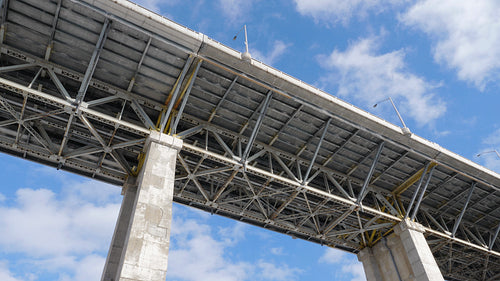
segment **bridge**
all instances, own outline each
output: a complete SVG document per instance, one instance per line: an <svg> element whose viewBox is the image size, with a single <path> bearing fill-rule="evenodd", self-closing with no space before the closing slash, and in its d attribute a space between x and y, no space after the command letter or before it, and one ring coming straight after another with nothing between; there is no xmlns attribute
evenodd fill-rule
<svg viewBox="0 0 500 281"><path fill-rule="evenodd" d="M172 201L291 236L356 254L363 263L368 280L500 280L500 175L495 173L441 147L258 61L248 59L233 49L125 0L2 0L0 17L0 151L123 187L124 199L102 280L162 280L166 271Z"/></svg>

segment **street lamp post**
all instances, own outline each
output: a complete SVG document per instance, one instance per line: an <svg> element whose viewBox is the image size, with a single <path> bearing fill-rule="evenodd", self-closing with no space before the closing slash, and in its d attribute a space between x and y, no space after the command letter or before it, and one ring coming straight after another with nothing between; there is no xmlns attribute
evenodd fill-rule
<svg viewBox="0 0 500 281"><path fill-rule="evenodd" d="M391 97L389 97L385 99L378 102L373 105L374 108L378 106L377 105L388 100L392 105L395 111L403 126L402 129L403 134L406 135L411 135L411 131L410 130L406 125L398 110L393 101Z"/></svg>
<svg viewBox="0 0 500 281"><path fill-rule="evenodd" d="M495 154L499 157L497 158L500 158L500 154L495 148L494 150L482 152L476 155L476 157L480 157L482 155L490 153L497 153Z"/></svg>

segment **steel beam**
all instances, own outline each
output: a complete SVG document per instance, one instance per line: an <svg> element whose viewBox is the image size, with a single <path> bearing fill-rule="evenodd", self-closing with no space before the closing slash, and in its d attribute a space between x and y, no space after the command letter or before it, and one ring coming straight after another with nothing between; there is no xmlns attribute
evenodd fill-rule
<svg viewBox="0 0 500 281"><path fill-rule="evenodd" d="M470 191L467 198L464 206L458 218L455 222L452 232L452 236L455 236L456 232L461 221L465 212L470 201L474 190L476 185L476 182L473 182L470 188Z"/></svg>
<svg viewBox="0 0 500 281"><path fill-rule="evenodd" d="M57 25L60 13L62 2L62 0L58 0L57 4L56 9L52 23L50 36L47 44L45 56L44 58L48 61L50 58L51 53L53 48L53 42L55 35Z"/></svg>
<svg viewBox="0 0 500 281"><path fill-rule="evenodd" d="M138 102L137 100L133 99L131 102L131 106L134 111L141 121L146 127L147 128L151 130L156 128L156 126L144 110Z"/></svg>
<svg viewBox="0 0 500 281"><path fill-rule="evenodd" d="M100 55L109 32L111 23L108 17L106 17L98 40L93 52L87 68L76 96L76 102L79 103L83 101L96 67L99 60Z"/></svg>
<svg viewBox="0 0 500 281"><path fill-rule="evenodd" d="M171 114L173 107L176 102L179 93L181 88L184 81L185 76L189 69L194 58L194 57L190 55L187 60L177 80L174 85L172 90L170 93L166 102L168 105L166 110L162 111L159 117L160 123L160 127L159 125L160 132L165 132L166 126Z"/></svg>
<svg viewBox="0 0 500 281"><path fill-rule="evenodd" d="M488 249L491 251L492 250L498 236L500 231L500 221L493 236L488 246Z"/></svg>
<svg viewBox="0 0 500 281"><path fill-rule="evenodd" d="M366 190L370 181L374 171L375 171L375 167L378 162L379 158L384 147L385 142L381 142L378 146L377 151L372 164L364 182L360 192L357 199L356 203L361 204L363 200L366 195Z"/></svg>
<svg viewBox="0 0 500 281"><path fill-rule="evenodd" d="M35 67L38 65L34 63L24 63L26 64L22 64L5 66L0 67L0 73L4 73L9 72L22 70L30 68Z"/></svg>
<svg viewBox="0 0 500 281"><path fill-rule="evenodd" d="M412 214L411 218L412 222L415 218L418 211L420 205L422 201L423 196L429 184L436 166L432 166L431 170L430 171L426 182L420 194L419 198L415 207Z"/></svg>
<svg viewBox="0 0 500 281"><path fill-rule="evenodd" d="M407 210L405 213L405 219L408 218L409 214L410 213L416 198L419 193L421 187L426 174L431 163L432 162L427 162L420 177L419 182L414 192L411 200L407 208Z"/></svg>
<svg viewBox="0 0 500 281"><path fill-rule="evenodd" d="M266 96L261 109L257 120L247 144L244 152L242 156L241 161L244 165L245 164L257 135L258 131L259 131L263 121L264 116L265 116L272 97L273 92L269 91Z"/></svg>
<svg viewBox="0 0 500 281"><path fill-rule="evenodd" d="M194 70L187 83L188 83L187 87L181 95L182 101L173 125L171 128L172 128L172 134L176 134L176 130L181 117L190 94L195 80L197 76L197 74L202 63L202 60L198 60Z"/></svg>
<svg viewBox="0 0 500 281"><path fill-rule="evenodd" d="M127 92L131 92L135 83L136 78L141 68L143 62L146 56L150 46L151 45L152 37L149 37L140 59L137 66L135 71L134 74L130 80L129 84L127 88Z"/></svg>
<svg viewBox="0 0 500 281"><path fill-rule="evenodd" d="M224 102L226 98L234 86L238 78L238 76L235 76L228 88L226 90L222 97L217 104L212 110L207 122L210 123L216 115L218 110L223 102Z"/></svg>
<svg viewBox="0 0 500 281"><path fill-rule="evenodd" d="M309 181L308 177L314 164L320 148L327 133L328 129L329 126L332 120L330 117L326 123L324 127L323 132L317 145L314 153L307 170L303 178L303 184L307 184Z"/></svg>
<svg viewBox="0 0 500 281"><path fill-rule="evenodd" d="M285 123L280 129L273 137L269 143L268 145L271 146L273 145L275 141L279 138L279 136L283 131L283 130L287 128L288 126L302 109L304 105L302 104L300 104L300 105L288 119Z"/></svg>
<svg viewBox="0 0 500 281"><path fill-rule="evenodd" d="M22 95L26 94L27 95L34 99L43 101L48 102L53 105L62 108L68 108L76 111L76 105L70 102L36 90L24 86L1 77L0 78L0 87L5 89L16 93ZM128 129L132 131L138 132L144 135L149 135L149 130L143 127L127 122L97 111L91 109L84 106L78 107L82 114L87 114L94 117L120 126L120 127Z"/></svg>

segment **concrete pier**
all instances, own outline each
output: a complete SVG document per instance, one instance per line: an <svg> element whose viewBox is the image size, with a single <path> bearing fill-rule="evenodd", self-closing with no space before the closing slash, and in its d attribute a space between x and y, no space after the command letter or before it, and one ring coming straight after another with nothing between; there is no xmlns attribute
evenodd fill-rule
<svg viewBox="0 0 500 281"><path fill-rule="evenodd" d="M414 281L445 281L428 245L423 234L425 230L420 224L407 220L405 220L395 226L393 234L379 242L373 248L365 248L358 254L358 258L363 264L364 270L368 281Z"/></svg>
<svg viewBox="0 0 500 281"><path fill-rule="evenodd" d="M166 277L169 243L175 173L175 164L177 155L182 146L182 140L152 130L145 146L145 158L143 166L137 178L130 178L124 187L124 198L101 280L106 281L164 281Z"/></svg>

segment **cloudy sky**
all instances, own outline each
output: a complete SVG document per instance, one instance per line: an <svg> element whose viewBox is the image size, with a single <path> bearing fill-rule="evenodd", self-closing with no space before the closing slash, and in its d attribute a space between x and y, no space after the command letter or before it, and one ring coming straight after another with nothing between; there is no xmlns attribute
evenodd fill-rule
<svg viewBox="0 0 500 281"><path fill-rule="evenodd" d="M231 38L247 23L250 51L253 57L400 126L399 120L388 101L373 109L372 104L389 97L393 99L411 131L465 157L500 173L500 159L494 152L475 157L479 153L500 149L500 2L496 0L353 0L349 1L335 0L142 0L140 4L179 23L209 36L237 50L244 50L243 37ZM120 188L76 176L5 155L0 155L2 184L0 190L0 281L35 280L99 280L121 201ZM218 281L249 280L364 280L362 267L354 256L174 204L174 218L167 280L185 281L198 280Z"/></svg>

